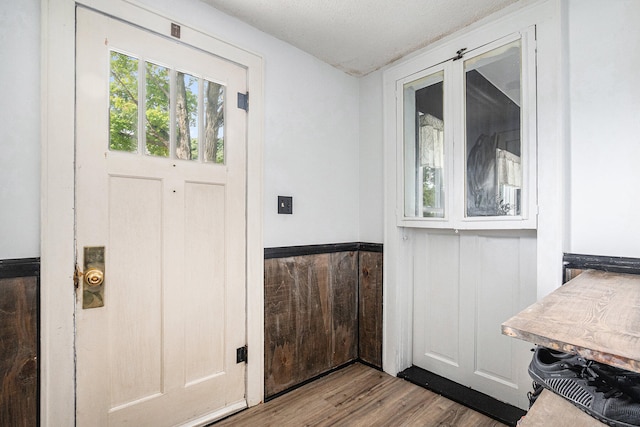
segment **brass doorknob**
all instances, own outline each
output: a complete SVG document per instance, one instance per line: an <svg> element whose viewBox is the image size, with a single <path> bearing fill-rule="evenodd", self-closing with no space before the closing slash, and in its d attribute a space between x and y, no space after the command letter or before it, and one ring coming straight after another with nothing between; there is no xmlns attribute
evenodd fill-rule
<svg viewBox="0 0 640 427"><path fill-rule="evenodd" d="M104 273L100 270L96 268L91 268L84 273L84 279L86 284L92 287L98 286L102 284L104 280Z"/></svg>

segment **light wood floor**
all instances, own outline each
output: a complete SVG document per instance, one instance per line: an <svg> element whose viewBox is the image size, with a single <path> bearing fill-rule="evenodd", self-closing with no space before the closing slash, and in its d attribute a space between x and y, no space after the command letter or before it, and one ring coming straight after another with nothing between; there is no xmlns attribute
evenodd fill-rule
<svg viewBox="0 0 640 427"><path fill-rule="evenodd" d="M318 426L407 426L444 427L467 426L478 427L505 426L503 424L427 390L395 377L360 364L356 363L270 401L247 410L214 424L214 427L231 426L275 426L279 427Z"/></svg>

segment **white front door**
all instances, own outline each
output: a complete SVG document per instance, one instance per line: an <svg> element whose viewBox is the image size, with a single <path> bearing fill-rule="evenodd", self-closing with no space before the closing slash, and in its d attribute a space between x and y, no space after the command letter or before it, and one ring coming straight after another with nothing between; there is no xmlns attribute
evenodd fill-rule
<svg viewBox="0 0 640 427"><path fill-rule="evenodd" d="M245 363L237 363L235 350L246 345L246 112L236 106L237 94L246 92L246 69L177 41L80 7L77 11L76 94L76 245L78 266L83 269L85 247L105 247L103 296L80 282L76 297L77 426L142 425L162 426L205 423L246 406Z"/></svg>

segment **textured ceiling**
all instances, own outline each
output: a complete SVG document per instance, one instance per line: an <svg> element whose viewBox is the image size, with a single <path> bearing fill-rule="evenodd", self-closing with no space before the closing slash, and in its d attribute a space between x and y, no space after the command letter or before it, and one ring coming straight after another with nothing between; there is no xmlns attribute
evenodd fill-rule
<svg viewBox="0 0 640 427"><path fill-rule="evenodd" d="M405 0L401 1L385 0L202 0L214 7L282 40L287 42L352 75L358 76L365 75L407 54L427 45L517 1L513 0Z"/></svg>

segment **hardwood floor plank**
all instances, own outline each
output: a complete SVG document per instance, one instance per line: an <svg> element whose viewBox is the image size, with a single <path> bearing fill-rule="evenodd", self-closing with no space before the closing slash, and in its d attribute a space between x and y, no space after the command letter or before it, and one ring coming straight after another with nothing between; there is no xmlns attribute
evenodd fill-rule
<svg viewBox="0 0 640 427"><path fill-rule="evenodd" d="M254 426L295 427L302 426L325 427L338 425L343 426L369 427L386 426L422 426L455 427L459 426L490 427L505 426L501 423L416 385L361 364L356 363L319 379L302 387L268 402L249 409L216 423L214 427L231 426Z"/></svg>

